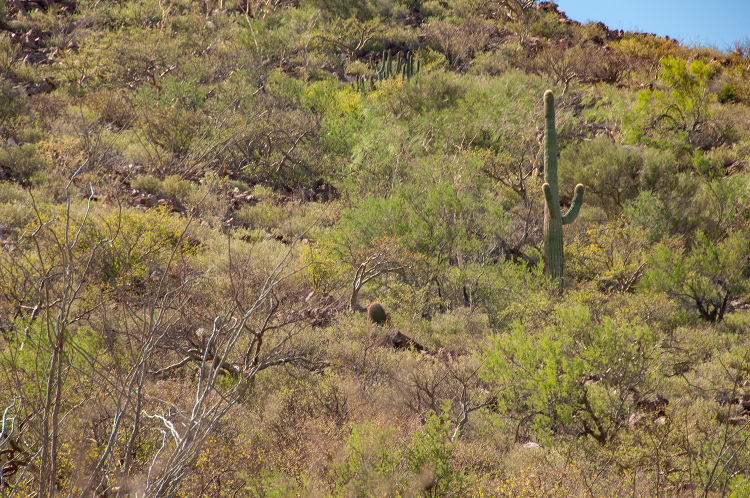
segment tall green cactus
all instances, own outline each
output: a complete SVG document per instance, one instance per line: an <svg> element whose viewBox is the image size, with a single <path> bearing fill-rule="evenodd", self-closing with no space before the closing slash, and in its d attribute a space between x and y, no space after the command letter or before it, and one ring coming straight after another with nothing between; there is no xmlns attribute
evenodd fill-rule
<svg viewBox="0 0 750 498"><path fill-rule="evenodd" d="M544 95L544 106L546 123L544 165L544 182L543 189L545 198L544 229L544 258L546 271L552 278L562 282L564 262L563 239L563 233L562 226L573 222L577 218L583 199L584 187L581 183L575 187L573 200L570 208L564 216L561 211L558 185L557 160L557 138L555 124L554 96L552 90L547 90Z"/></svg>

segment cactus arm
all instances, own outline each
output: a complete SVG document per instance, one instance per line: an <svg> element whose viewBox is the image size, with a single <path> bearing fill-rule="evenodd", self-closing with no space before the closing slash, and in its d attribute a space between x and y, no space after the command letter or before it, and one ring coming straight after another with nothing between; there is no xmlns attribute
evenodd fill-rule
<svg viewBox="0 0 750 498"><path fill-rule="evenodd" d="M557 218L559 210L559 206L555 206L555 203L553 194L552 189L549 183L543 183L543 189L546 203L549 213L550 218L554 219Z"/></svg>
<svg viewBox="0 0 750 498"><path fill-rule="evenodd" d="M583 201L584 193L584 186L581 184L577 184L574 191L574 195L572 203L570 208L566 214L562 216L562 224L565 225L574 222L578 215Z"/></svg>

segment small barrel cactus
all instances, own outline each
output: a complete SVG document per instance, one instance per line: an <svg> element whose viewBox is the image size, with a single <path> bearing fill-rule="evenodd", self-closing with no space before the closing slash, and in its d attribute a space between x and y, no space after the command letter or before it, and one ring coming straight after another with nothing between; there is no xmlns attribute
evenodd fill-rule
<svg viewBox="0 0 750 498"><path fill-rule="evenodd" d="M384 325L387 319L387 315L384 307L379 301L373 301L367 308L367 315L369 320L377 325Z"/></svg>

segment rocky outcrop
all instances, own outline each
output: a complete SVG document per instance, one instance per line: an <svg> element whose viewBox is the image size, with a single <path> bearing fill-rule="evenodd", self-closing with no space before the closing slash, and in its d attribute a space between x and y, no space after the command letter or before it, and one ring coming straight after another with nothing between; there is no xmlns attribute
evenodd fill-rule
<svg viewBox="0 0 750 498"><path fill-rule="evenodd" d="M390 347L396 350L412 350L422 352L427 352L426 348L413 339L396 330L392 330L385 335L383 341L383 345Z"/></svg>

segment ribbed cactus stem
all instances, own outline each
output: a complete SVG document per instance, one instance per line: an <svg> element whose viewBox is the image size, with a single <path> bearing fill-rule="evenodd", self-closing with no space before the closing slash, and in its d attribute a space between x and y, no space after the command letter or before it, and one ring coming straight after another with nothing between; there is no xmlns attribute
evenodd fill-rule
<svg viewBox="0 0 750 498"><path fill-rule="evenodd" d="M573 200L570 209L563 215L561 211L558 182L557 135L556 136L554 98L552 90L547 90L544 95L544 107L546 124L544 162L544 183L543 188L545 199L544 228L544 256L546 272L554 279L562 282L564 263L563 234L562 226L573 222L577 218L583 199L584 187L581 183L575 187Z"/></svg>
<svg viewBox="0 0 750 498"><path fill-rule="evenodd" d="M395 77L410 79L418 74L421 68L421 62L417 60L413 53L403 56L398 52L395 59L389 51L384 51L380 62L370 61L370 67L375 71L376 75L366 80L358 76L352 84L359 91L376 90L376 82L380 82ZM369 87L364 83L369 81Z"/></svg>
<svg viewBox="0 0 750 498"><path fill-rule="evenodd" d="M373 301L367 308L367 315L370 321L378 325L384 325L388 319L387 314L383 305L377 301Z"/></svg>

